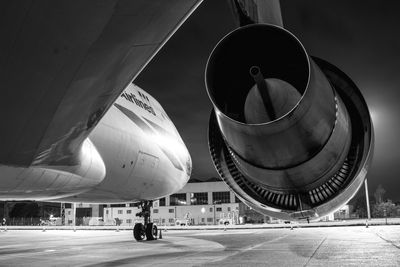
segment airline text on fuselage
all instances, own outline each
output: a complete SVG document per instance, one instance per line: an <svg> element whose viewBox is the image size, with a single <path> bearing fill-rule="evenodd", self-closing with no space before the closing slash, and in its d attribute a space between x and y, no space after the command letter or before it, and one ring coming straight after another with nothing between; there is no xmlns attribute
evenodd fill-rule
<svg viewBox="0 0 400 267"><path fill-rule="evenodd" d="M142 97L143 101L139 99L132 93L123 92L120 96L131 102L151 113L155 116L156 116L156 114L153 108L151 107L150 102L147 97L139 93ZM145 104L144 99L146 99L148 103L146 103Z"/></svg>

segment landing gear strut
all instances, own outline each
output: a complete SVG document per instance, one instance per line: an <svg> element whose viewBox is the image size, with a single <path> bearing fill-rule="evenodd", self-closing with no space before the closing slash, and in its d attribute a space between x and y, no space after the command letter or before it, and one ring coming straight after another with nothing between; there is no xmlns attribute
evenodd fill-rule
<svg viewBox="0 0 400 267"><path fill-rule="evenodd" d="M140 223L136 223L134 227L133 233L134 237L137 241L140 241L144 239L145 236L147 240L156 240L157 238L157 232L158 234L157 226L151 222L150 221L150 208L152 205L152 201L144 201L140 203L140 207L142 211L136 214L136 216L145 218L144 219L144 224Z"/></svg>

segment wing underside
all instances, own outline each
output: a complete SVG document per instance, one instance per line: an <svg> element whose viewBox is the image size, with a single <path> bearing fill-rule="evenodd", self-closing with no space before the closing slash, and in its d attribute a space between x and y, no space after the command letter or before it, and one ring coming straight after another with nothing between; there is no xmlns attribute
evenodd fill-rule
<svg viewBox="0 0 400 267"><path fill-rule="evenodd" d="M0 120L2 125L0 133L0 164L23 166L36 165L69 165L74 164L72 157L84 140L123 90L140 72L175 31L202 1L196 0L138 0L132 1L124 0L106 1L90 0L82 1L54 0L42 1L9 1L1 2L0 21Z"/></svg>
<svg viewBox="0 0 400 267"><path fill-rule="evenodd" d="M230 5L234 15L236 21L238 26L243 26L248 24L261 23L265 23L277 25L283 27L283 23L281 14L281 10L279 0L230 0Z"/></svg>

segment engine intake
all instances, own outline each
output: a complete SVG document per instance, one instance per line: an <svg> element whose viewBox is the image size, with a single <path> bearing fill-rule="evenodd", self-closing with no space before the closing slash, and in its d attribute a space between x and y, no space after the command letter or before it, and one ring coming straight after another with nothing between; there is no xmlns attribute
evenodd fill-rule
<svg viewBox="0 0 400 267"><path fill-rule="evenodd" d="M322 216L339 208L354 196L364 180L368 163L372 155L373 131L367 106L357 87L347 76L334 66L320 59L309 57L303 46L295 36L285 29L273 25L259 24L240 28L230 33L219 42L210 55L206 68L206 88L214 107L210 120L209 133L209 146L214 163L220 175L244 202L265 214L284 219L293 219Z"/></svg>

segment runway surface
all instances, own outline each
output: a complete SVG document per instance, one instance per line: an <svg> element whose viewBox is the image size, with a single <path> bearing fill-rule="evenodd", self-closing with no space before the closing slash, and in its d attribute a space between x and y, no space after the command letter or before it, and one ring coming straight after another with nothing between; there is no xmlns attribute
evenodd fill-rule
<svg viewBox="0 0 400 267"><path fill-rule="evenodd" d="M6 232L0 232L0 266L160 266L318 266L400 266L400 226L381 226L365 227L358 226L354 227L335 227L282 229L204 230L187 230L163 232L163 239L147 242L134 242L131 231L121 231L79 230L75 232L71 230L48 230L44 232L37 230L10 230Z"/></svg>

